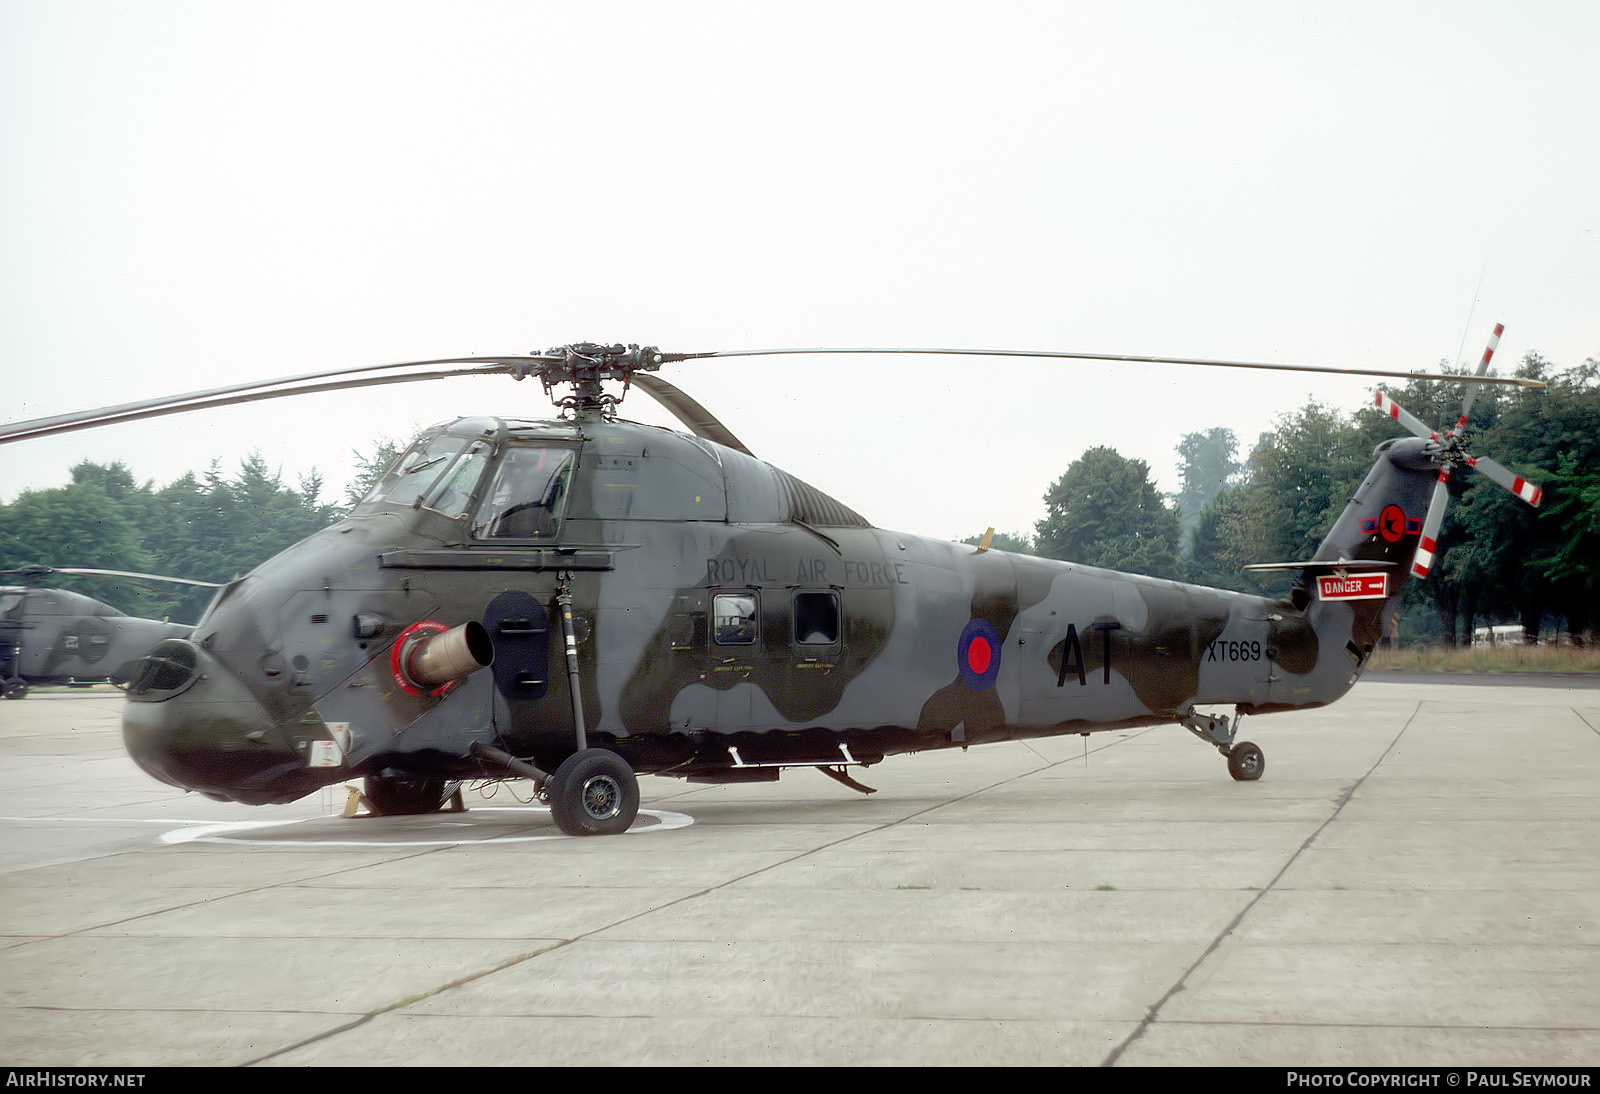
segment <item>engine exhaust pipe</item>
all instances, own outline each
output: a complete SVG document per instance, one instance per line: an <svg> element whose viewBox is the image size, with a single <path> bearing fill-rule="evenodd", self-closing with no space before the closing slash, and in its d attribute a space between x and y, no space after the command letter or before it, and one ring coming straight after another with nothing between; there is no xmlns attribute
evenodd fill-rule
<svg viewBox="0 0 1600 1094"><path fill-rule="evenodd" d="M480 622L474 620L445 631L425 631L418 627L399 653L398 668L408 682L421 689L432 689L462 678L493 663L493 642L487 630Z"/></svg>

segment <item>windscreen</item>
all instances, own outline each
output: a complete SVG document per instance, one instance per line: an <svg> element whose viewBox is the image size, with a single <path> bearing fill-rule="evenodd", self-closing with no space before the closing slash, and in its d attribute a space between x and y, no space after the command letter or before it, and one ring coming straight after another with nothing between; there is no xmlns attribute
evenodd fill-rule
<svg viewBox="0 0 1600 1094"><path fill-rule="evenodd" d="M362 506L377 501L403 505L421 505L453 517L464 515L493 448L487 440L440 434L420 438L389 470L362 502Z"/></svg>

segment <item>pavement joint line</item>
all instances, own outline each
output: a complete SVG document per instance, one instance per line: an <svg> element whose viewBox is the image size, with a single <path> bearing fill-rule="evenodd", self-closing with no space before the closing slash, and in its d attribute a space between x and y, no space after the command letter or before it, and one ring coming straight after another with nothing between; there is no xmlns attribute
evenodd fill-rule
<svg viewBox="0 0 1600 1094"><path fill-rule="evenodd" d="M673 793L677 780L657 782L656 795L669 795L703 815L719 832L708 845L719 856L695 877L674 872L684 887L635 890L633 907L604 898L605 888L628 880L610 875L613 866L625 870L642 849L608 841L601 848L565 843L565 853L536 858L564 862L576 872L539 882L460 873L462 864L520 861L470 853L429 864L421 857L435 850L457 850L455 845L373 846L359 855L317 854L302 862L274 855L269 869L241 859L213 879L211 863L235 858L213 857L217 847L172 857L146 850L152 865L128 856L149 844L150 825L202 825L212 823L151 816L144 800L146 787L124 762L107 772L111 776L106 796L74 785L39 789L75 792L61 802L72 816L0 818L0 835L13 835L0 883L23 877L37 896L28 898L26 919L73 932L61 938L76 961L86 965L125 951L134 956L129 975L115 980L116 969L102 987L63 992L54 989L17 996L30 1002L11 1010L18 1027L102 1052L119 1036L129 1051L190 1051L210 1046L212 1062L262 1066L362 1056L380 1062L392 1056L385 1047L400 1038L435 1042L440 1060L462 1056L445 1030L468 1030L476 1019L633 1019L643 1031L676 1024L678 1006L660 1007L649 977L622 986L606 1014L584 1004L582 993L526 992L552 978L583 977L596 954L637 948L653 965L669 971L684 962L674 925L690 901L706 898L707 907L690 918L710 921L708 939L736 941L748 933L737 918L767 905L782 907L790 887L843 886L856 894L847 911L881 925L879 907L900 908L893 884L908 867L920 870L924 858L936 849L938 832L987 827L1003 841L1009 826L1032 816L1066 834L1075 820L1094 820L1098 799L1114 813L1109 831L1092 842L1096 870L1125 845L1145 847L1116 835L1117 817L1160 836L1158 861L1188 871L1170 881L1155 879L1161 891L1204 897L1211 914L1189 924L1178 947L1137 963L1155 974L1140 987L1114 976L1135 998L1115 1008L1121 1016L1086 1041L1073 1039L1072 1054L1081 1066L1099 1064L1115 1048L1115 1067L1162 1059L1236 1064L1241 1047L1249 1057L1292 1059L1304 1046L1333 1044L1378 1053L1414 1050L1420 1043L1466 1065L1487 1040L1530 1058L1576 1058L1600 1043L1593 979L1577 973L1586 966L1600 969L1600 940L1587 938L1593 925L1581 893L1596 894L1594 860L1583 853L1589 817L1582 788L1600 777L1600 690L1518 690L1500 701L1493 693L1499 689L1473 686L1460 692L1441 686L1372 679L1363 715L1353 720L1343 710L1303 715L1323 741L1301 740L1303 762L1281 770L1293 780L1263 797L1208 785L1181 809L1162 804L1152 791L1149 803L1137 775L1191 784L1201 753L1176 744L1167 725L1097 735L1072 750L1070 739L1014 738L1009 755L992 762L981 748L969 759L953 750L943 752L943 777L907 784L919 791L900 798L898 776L921 759L886 773L892 800L822 792L802 777L792 794L752 795L746 789L690 786ZM563 893L597 897L532 938L534 923L511 924L487 938L456 931L436 914L415 907L375 932L340 915L341 897L300 925L267 928L301 932L327 947L327 957L369 988L343 1006L330 1008L325 993L309 992L303 1000L277 991L274 979L280 947L262 934L261 908L299 901L300 895L347 891L366 895L380 909L404 911L421 884L512 886L530 883L560 901ZM844 1012L806 1002L823 999L797 978L787 1006L740 1008L747 1016L779 1020L786 1012L797 1022L834 1022L849 1012L879 1029L861 1030L861 1046L903 1044L905 1018L978 1031L973 1048L950 1049L951 1059L1006 1059L1013 1043L1060 1062L1061 1038L1026 1018L1008 1017L1009 999L985 1007L983 999L958 1015L917 1007L918 1015L884 1009L883 1000L851 997ZM1349 992L1336 975L1296 975L1293 951L1283 951L1277 928L1286 917L1311 928L1289 936L1307 943L1329 943L1335 968L1388 967L1413 960L1438 964L1433 947L1449 947L1446 963L1462 962L1463 975L1491 977L1513 991L1503 1006L1485 993L1485 1006L1428 1007L1427 999L1456 1000L1456 976L1431 978L1417 985L1417 1003L1389 1012L1365 1006L1351 1010ZM1496 812L1479 816L1453 807L1463 799L1453 798L1442 819L1467 818L1476 825L1440 838L1448 853L1424 878L1390 871L1405 871L1412 855L1427 852L1432 838L1393 844L1393 823L1420 816L1438 825L1434 813L1417 814L1406 785L1438 751L1469 744L1456 758L1469 798L1492 800ZM141 955L187 936L215 938L217 948L240 948L232 939L250 942L237 961L261 986L217 995L215 1007L181 987L149 996L152 1006L129 1005L147 994L138 990ZM441 964L400 958L409 967L399 981L372 991L374 970L350 940L392 938L400 953L447 932L439 943L455 958ZM1565 760L1556 770L1517 743L1518 733L1481 734L1476 711L1505 712L1501 725L1529 725L1535 716L1557 735ZM1361 914L1370 915L1376 929L1318 930L1314 920L1299 921L1302 900L1310 915L1334 916L1350 928L1347 886L1399 897L1359 903ZM92 891L133 892L121 879L168 874L173 887L101 906L83 903ZM1252 884L1219 890L1216 872L1184 848L1210 847L1243 868ZM1143 947L1149 934L1107 919L1075 927L1074 940L1119 939ZM553 1036L571 1063L587 1063L581 1039L605 1033L556 1024ZM18 787L30 787L38 772L53 780L57 770L75 768L70 756L60 763L7 764ZM1129 908L1173 923L1175 907L1190 907L1193 901L1130 896ZM1048 826L1024 846L1009 847L1045 866L1061 858ZM769 963L736 966L717 981L759 988L771 975ZM949 975L917 958L908 986L937 993ZM815 935L836 945L857 936L855 918L838 917ZM142 1015L133 1020L112 1019L112 1042L95 1036L82 1017L96 1013ZM1505 833L1495 836L1492 869L1479 869L1473 852L1482 827ZM1462 921L1452 918L1442 929L1412 930L1419 912L1445 906ZM1068 896L1082 882L1117 878L1051 876L1046 885L1023 885ZM38 737L13 740L11 732L33 724L0 725L0 742L32 756ZM1083 756L1128 742L1130 736L1140 742L1096 770ZM717 1059L718 1039L714 1030L696 1031L688 1039L707 1059ZM268 1024L242 1038L229 1013L261 1013ZM242 897L213 912L193 905L191 895ZM1538 908L1550 904L1549 929L1527 937L1521 921L1539 919ZM1089 959L1102 974L1126 967L1122 953ZM761 834L774 824L801 822L793 837L774 840ZM494 1035L491 1055L522 1062L518 1049ZM41 950L29 958L0 941L29 970L50 965ZM946 866L932 875L953 895L967 875L951 876ZM1069 1005L1075 995L1055 987L1039 987L1040 998ZM544 970L520 967L542 952L562 952ZM171 905L178 923L153 918L147 906ZM338 835L326 827L294 838L314 850L314 837ZM77 914L109 917L112 925L81 927ZM981 1031L1016 1027L1004 1043L992 1043ZM814 1055L815 1047L801 1039L791 1046L797 1059ZM1545 821L1562 826L1551 840L1535 840ZM597 874L581 861L593 851L608 873ZM120 817L87 803L115 799ZM1295 1005L1281 1006L1273 996L1280 991L1294 991ZM1193 936L1193 926L1217 924L1210 939ZM1283 900L1263 901L1295 874ZM77 908L71 917L45 918L57 906ZM1522 850L1534 845L1550 852L1532 861ZM595 949L565 954L565 947L579 940ZM104 770L99 753L78 769ZM1365 783L1383 771L1385 776L1364 799ZM1407 900L1404 894L1432 891L1430 901ZM30 712L31 705L8 706L0 715ZM1479 935L1470 928L1493 921L1492 935ZM936 812L945 804L960 804L943 821ZM1071 914L1067 908L1049 910L1053 923ZM1332 829L1354 807L1350 828ZM398 935L410 918L414 942ZM857 855L850 840L875 844ZM1496 938L1505 956L1488 957ZM498 982L490 974L504 967L510 975ZM462 998L447 994L452 987L464 987ZM55 707L54 721L73 707ZM181 1018L210 1011L221 1017ZM75 738L62 747L81 753ZM1369 879L1365 872L1379 868L1383 874ZM1579 1005L1559 1006L1563 995Z"/></svg>
<svg viewBox="0 0 1600 1094"><path fill-rule="evenodd" d="M564 948L578 939L558 941L547 947L512 957L494 966L464 975L430 989L410 995L374 1009L356 1019L245 1061L236 1066L246 1067L262 1063L294 1050L324 1041L343 1033L362 1027L384 1014L403 1009L433 996L523 963L541 954Z"/></svg>
<svg viewBox="0 0 1600 1094"><path fill-rule="evenodd" d="M215 904L241 896L295 886L369 867L374 863L360 863L298 878L289 879L231 892L221 898L202 898L173 904L101 923L86 925L77 929L20 941L15 948L19 948L77 936L197 906ZM447 848L430 848L425 850L384 860L384 865ZM129 851L97 857L97 861L109 860L138 851Z"/></svg>
<svg viewBox="0 0 1600 1094"><path fill-rule="evenodd" d="M1600 729L1595 726L1580 712L1574 707L1568 707L1572 712L1587 727L1598 735L1600 735Z"/></svg>
<svg viewBox="0 0 1600 1094"><path fill-rule="evenodd" d="M374 1009L360 1018L244 1062L240 1067L261 1063L299 1048L325 1041L367 1024L380 1016L408 1008L413 1004L517 966L534 958L559 951L604 931L609 931L632 921L708 895L761 874L861 838L884 831L938 809L959 803L1002 786L1078 760L1077 756L1049 762L1030 748L1030 753L1042 760L1042 766L1001 779L960 796L801 851L696 891L620 918L541 949L513 957L492 967L469 973L431 989L411 995ZM1132 732L1094 748L1098 752L1138 738L1156 727ZM426 853L453 849L441 847L429 849Z"/></svg>
<svg viewBox="0 0 1600 1094"><path fill-rule="evenodd" d="M1254 894L1192 963L1150 1008L1128 1037L1101 1062L1101 1067L1114 1067L1125 1051L1138 1041L1158 1018L1161 1010L1180 991L1186 990L1188 980L1202 964L1217 952L1243 921L1276 886L1292 865L1339 816L1357 791L1388 757L1421 712L1424 702L1419 700L1414 710L1370 768L1353 783L1342 789L1329 814L1286 860L1268 884Z"/></svg>

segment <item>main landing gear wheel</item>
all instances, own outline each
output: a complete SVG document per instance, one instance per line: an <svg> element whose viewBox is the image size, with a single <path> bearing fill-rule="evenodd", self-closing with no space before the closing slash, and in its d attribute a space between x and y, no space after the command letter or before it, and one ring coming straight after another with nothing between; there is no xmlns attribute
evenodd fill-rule
<svg viewBox="0 0 1600 1094"><path fill-rule="evenodd" d="M1264 756L1260 748L1251 742L1246 741L1235 744L1227 753L1229 773L1237 781L1253 781L1259 779L1264 771L1265 765Z"/></svg>
<svg viewBox="0 0 1600 1094"><path fill-rule="evenodd" d="M438 812L449 795L450 786L445 780L373 775L364 779L364 794L374 813L383 816L417 815Z"/></svg>
<svg viewBox="0 0 1600 1094"><path fill-rule="evenodd" d="M574 836L620 834L630 827L638 813L639 793L637 779L631 767L616 753L600 748L590 748L574 754L558 767L546 786L552 817L564 833Z"/></svg>
<svg viewBox="0 0 1600 1094"><path fill-rule="evenodd" d="M18 700L25 698L28 693L28 687L21 679L17 678L4 684L2 694L5 699Z"/></svg>

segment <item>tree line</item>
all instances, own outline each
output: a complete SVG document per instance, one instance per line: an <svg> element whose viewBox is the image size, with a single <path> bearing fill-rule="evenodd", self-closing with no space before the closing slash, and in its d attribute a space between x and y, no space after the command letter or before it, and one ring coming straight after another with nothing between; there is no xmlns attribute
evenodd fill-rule
<svg viewBox="0 0 1600 1094"><path fill-rule="evenodd" d="M313 472L291 489L258 454L243 461L236 475L225 476L216 464L200 476L190 473L159 489L150 482L140 484L125 464L84 462L72 468L70 486L24 492L8 505L0 506L0 569L41 565L114 569L224 583L251 570L254 566L337 519L346 507L321 500L321 479ZM124 584L99 579L52 577L50 583L78 590L130 614L190 622L197 620L213 590L155 583ZM9 575L0 581L16 584L20 579Z"/></svg>
<svg viewBox="0 0 1600 1094"><path fill-rule="evenodd" d="M1240 569L1250 563L1309 560L1370 468L1377 443L1407 434L1374 406L1348 416L1314 401L1279 419L1241 459L1233 431L1220 427L1184 435L1178 446L1182 489L1172 497L1160 494L1145 464L1104 447L1088 450L1050 486L1034 533L997 536L994 547L1263 595L1282 595L1283 574L1255 576ZM1534 353L1523 359L1515 375L1545 381L1546 389L1483 387L1476 396L1469 424L1469 450L1493 458L1544 489L1544 504L1536 511L1481 475L1465 470L1455 475L1440 541L1441 556L1428 580L1407 584L1401 638L1469 642L1474 626L1490 620L1519 622L1532 635L1548 620L1574 637L1594 633L1600 612L1600 359L1559 371ZM1390 393L1404 408L1442 433L1456 425L1461 409L1460 385L1413 381Z"/></svg>

